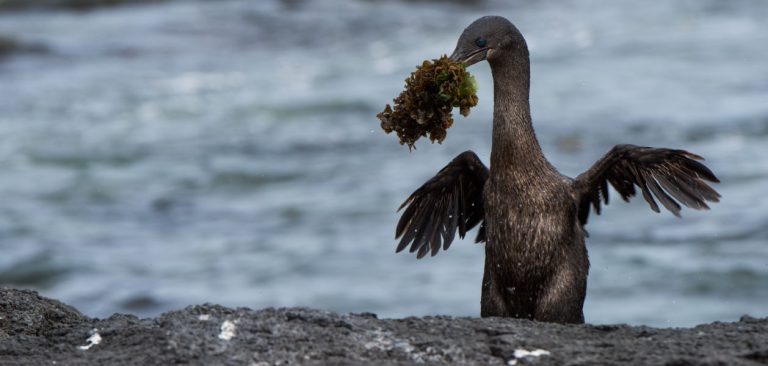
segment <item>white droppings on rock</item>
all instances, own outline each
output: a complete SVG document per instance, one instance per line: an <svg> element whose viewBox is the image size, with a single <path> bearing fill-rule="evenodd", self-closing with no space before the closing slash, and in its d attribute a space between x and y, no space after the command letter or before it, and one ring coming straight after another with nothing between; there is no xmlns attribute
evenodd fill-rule
<svg viewBox="0 0 768 366"><path fill-rule="evenodd" d="M87 350L91 348L92 346L100 344L102 340L97 328L95 328L91 331L91 335L90 337L86 339L87 344L86 345L78 346L79 349L83 350Z"/></svg>
<svg viewBox="0 0 768 366"><path fill-rule="evenodd" d="M412 353L415 349L416 348L407 341L399 341L394 343L394 348L402 351L408 354L408 353Z"/></svg>
<svg viewBox="0 0 768 366"><path fill-rule="evenodd" d="M517 358L534 357L547 356L551 354L549 351L541 349L537 349L532 351L530 351L523 349L516 349L514 352L514 357Z"/></svg>
<svg viewBox="0 0 768 366"><path fill-rule="evenodd" d="M523 349L515 349L513 356L515 358L508 360L507 364L511 366L517 365L519 359L530 358L544 356L549 356L552 352L545 350L541 349L537 349L530 351Z"/></svg>
<svg viewBox="0 0 768 366"><path fill-rule="evenodd" d="M210 315L208 314L202 314L198 316L198 320L203 321L208 321L210 319Z"/></svg>
<svg viewBox="0 0 768 366"><path fill-rule="evenodd" d="M228 320L225 320L220 327L221 331L218 336L218 338L224 340L228 341L235 337L236 333L236 324Z"/></svg>
<svg viewBox="0 0 768 366"><path fill-rule="evenodd" d="M392 350L394 341L392 337L391 333L379 330L375 330L371 332L372 339L364 344L364 347L368 350L374 349L378 350L387 351Z"/></svg>
<svg viewBox="0 0 768 366"><path fill-rule="evenodd" d="M414 358L419 358L415 353L416 349L409 341L395 337L390 331L375 330L370 333L372 337L371 341L365 342L364 347L368 350L377 350L387 352L395 350L402 352Z"/></svg>

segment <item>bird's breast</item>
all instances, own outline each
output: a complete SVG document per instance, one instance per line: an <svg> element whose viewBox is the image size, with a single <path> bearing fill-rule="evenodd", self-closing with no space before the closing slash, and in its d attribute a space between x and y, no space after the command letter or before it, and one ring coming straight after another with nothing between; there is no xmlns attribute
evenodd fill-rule
<svg viewBox="0 0 768 366"><path fill-rule="evenodd" d="M489 261L499 268L518 274L519 272L534 273L552 268L552 262L560 260L568 251L568 246L574 243L576 215L575 206L567 186L560 181L542 181L537 184L524 185L508 180L488 180L484 193L487 241L486 252Z"/></svg>

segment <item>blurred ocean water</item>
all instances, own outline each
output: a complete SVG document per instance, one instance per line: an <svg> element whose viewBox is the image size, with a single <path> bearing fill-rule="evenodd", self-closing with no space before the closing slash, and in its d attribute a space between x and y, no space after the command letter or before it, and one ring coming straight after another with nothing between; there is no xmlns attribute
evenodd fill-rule
<svg viewBox="0 0 768 366"><path fill-rule="evenodd" d="M735 320L741 315L768 316L768 45L768 6L761 0L653 2L479 1L470 3L340 0L318 1L176 1L76 12L40 10L0 13L0 35L43 47L48 51L5 56L0 62L0 285L32 288L74 305L92 317L127 311L144 317L195 303L213 302L231 306L309 306L345 312L371 311L386 317L432 314L478 316L484 248L465 239L435 257L418 261L411 255L394 253L395 208L414 190L458 153L470 148L489 161L492 101L490 71L484 63L470 69L480 84L480 104L467 119L459 117L442 145L420 142L412 154L379 129L375 114L400 91L403 80L421 60L451 52L462 29L480 15L497 14L510 18L527 37L532 57L532 108L534 124L547 156L564 174L577 175L617 143L683 148L704 156L723 183L717 186L724 199L709 212L683 211L683 219L651 212L641 199L626 205L616 196L601 216L590 219L588 246L592 264L585 313L588 322L685 326L718 320Z"/></svg>

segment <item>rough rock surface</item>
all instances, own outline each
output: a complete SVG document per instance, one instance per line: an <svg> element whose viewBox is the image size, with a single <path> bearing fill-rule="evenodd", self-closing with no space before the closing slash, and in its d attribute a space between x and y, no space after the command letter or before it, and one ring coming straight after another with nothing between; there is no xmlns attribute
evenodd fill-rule
<svg viewBox="0 0 768 366"><path fill-rule="evenodd" d="M618 325L558 325L521 320L438 317L411 318L382 320L371 314L342 315L330 312L301 308L252 310L244 308L231 309L216 305L193 306L163 314L154 319L139 319L133 316L117 314L107 319L87 318L72 307L25 290L0 289L0 365L83 365L160 365L183 364L218 365L363 365L458 364L483 365L609 365L623 364L656 365L768 365L768 320L745 317L734 323L715 323L682 329L664 329Z"/></svg>

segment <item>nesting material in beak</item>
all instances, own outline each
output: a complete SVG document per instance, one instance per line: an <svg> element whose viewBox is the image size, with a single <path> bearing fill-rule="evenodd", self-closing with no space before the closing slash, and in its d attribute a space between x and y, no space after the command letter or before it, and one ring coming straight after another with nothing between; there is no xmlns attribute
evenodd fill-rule
<svg viewBox="0 0 768 366"><path fill-rule="evenodd" d="M446 135L446 131L453 123L451 112L454 107L459 109L461 114L465 116L469 114L470 108L475 106L478 101L476 94L477 86L473 76L466 71L466 64L444 56L439 59L424 62L405 81L405 90L395 99L392 108L388 103L383 111L377 115L381 123L381 128L387 133L396 132L401 144L407 144L411 149L421 136L428 136L431 141L442 142Z"/></svg>

